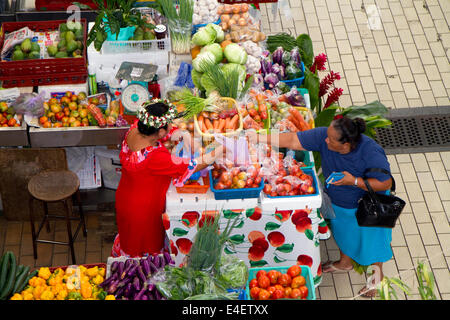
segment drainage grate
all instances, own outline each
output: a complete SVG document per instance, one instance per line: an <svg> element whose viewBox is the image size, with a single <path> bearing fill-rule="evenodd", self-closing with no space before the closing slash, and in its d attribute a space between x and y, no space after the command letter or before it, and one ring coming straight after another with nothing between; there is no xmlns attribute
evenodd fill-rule
<svg viewBox="0 0 450 320"><path fill-rule="evenodd" d="M391 128L379 128L376 130L377 134L376 139L379 144L385 149L386 153L424 152L432 152L450 150L450 114L444 114L422 115L399 117L388 117L392 122Z"/></svg>

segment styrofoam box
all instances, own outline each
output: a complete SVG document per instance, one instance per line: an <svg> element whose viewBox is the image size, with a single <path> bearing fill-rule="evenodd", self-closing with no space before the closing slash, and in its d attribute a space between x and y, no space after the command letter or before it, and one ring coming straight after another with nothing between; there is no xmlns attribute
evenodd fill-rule
<svg viewBox="0 0 450 320"><path fill-rule="evenodd" d="M51 94L56 93L64 93L68 91L74 92L76 95L81 92L85 92L87 95L89 91L88 82L80 84L61 85L41 86L38 87L38 94L45 90L45 94L44 96L46 100L50 99L51 98Z"/></svg>
<svg viewBox="0 0 450 320"><path fill-rule="evenodd" d="M119 156L120 150L107 149L104 147L96 147L95 154L100 163L101 170L101 174L103 179L104 187L112 189L117 189L121 176L121 171L122 165L121 165Z"/></svg>

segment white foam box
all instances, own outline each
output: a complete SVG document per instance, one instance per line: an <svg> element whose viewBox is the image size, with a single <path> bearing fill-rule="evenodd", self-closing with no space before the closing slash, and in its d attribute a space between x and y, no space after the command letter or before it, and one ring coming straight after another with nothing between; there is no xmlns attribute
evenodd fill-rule
<svg viewBox="0 0 450 320"><path fill-rule="evenodd" d="M38 94L45 90L45 99L47 100L51 98L53 93L54 94L58 93L63 94L68 91L72 91L75 95L81 92L85 92L87 95L89 91L88 82L85 83L77 84L62 85L40 86L38 88Z"/></svg>

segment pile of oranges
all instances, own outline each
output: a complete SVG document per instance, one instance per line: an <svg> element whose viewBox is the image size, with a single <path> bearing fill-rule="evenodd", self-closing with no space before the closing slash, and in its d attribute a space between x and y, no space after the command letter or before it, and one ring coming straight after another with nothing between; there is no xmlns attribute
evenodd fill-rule
<svg viewBox="0 0 450 320"><path fill-rule="evenodd" d="M2 101L1 103L0 101L0 126L3 127L19 127L21 126L19 121L14 117L15 113L13 108L8 106L7 102Z"/></svg>
<svg viewBox="0 0 450 320"><path fill-rule="evenodd" d="M265 300L288 299L306 299L308 295L308 289L306 285L306 279L301 274L301 267L297 265L292 265L285 274L277 270L259 270L256 274L256 278L249 281L250 296L254 300Z"/></svg>

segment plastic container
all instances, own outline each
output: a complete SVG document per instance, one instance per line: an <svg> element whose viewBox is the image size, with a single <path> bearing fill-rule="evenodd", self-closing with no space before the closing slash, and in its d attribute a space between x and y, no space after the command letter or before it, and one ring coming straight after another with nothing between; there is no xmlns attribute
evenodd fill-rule
<svg viewBox="0 0 450 320"><path fill-rule="evenodd" d="M242 115L238 108L237 109L237 104L235 100L231 98L226 97L222 97L219 99L226 101L228 104L227 108L228 107L229 109L234 108L238 111L239 119L239 126L237 130L224 133L222 133L223 135L228 137L230 136L234 136L240 133L243 129L243 120ZM214 134L201 132L198 122L197 114L194 117L194 126L196 131L200 134L204 141L207 141L212 142L214 139Z"/></svg>
<svg viewBox="0 0 450 320"><path fill-rule="evenodd" d="M202 177L203 183L203 185L185 185L182 187L176 187L177 193L182 193L199 194L203 194L207 192L210 186L210 181L209 177Z"/></svg>
<svg viewBox="0 0 450 320"><path fill-rule="evenodd" d="M305 278L306 282L306 286L308 289L308 295L306 300L316 300L315 289L314 283L311 270L309 266L300 265L301 271L301 275ZM246 286L246 296L247 300L251 300L250 293L249 285L251 280L256 278L257 271L263 270L267 271L274 270L279 271L282 273L286 273L289 268L288 266L283 267L279 267L273 267L251 268L249 270L249 275L248 280Z"/></svg>
<svg viewBox="0 0 450 320"><path fill-rule="evenodd" d="M87 81L88 74L87 69L87 53L86 49L87 29L87 19L80 19L83 27L83 51L82 58L67 58L35 59L15 61L0 61L0 81L4 81L2 85L4 88L62 84L83 83ZM36 32L41 32L58 30L60 24L68 22L65 20L52 20L48 21L32 21L10 22L4 22L2 25L0 41L0 48L3 47L5 33L13 32L22 28L27 27Z"/></svg>
<svg viewBox="0 0 450 320"><path fill-rule="evenodd" d="M288 196L277 196L273 197L268 194L265 194L265 196L272 199L285 198L294 198L307 197L311 197L318 196L319 194L319 189L316 175L313 168L311 167L302 167L301 169L304 173L313 177L313 182L312 186L314 187L315 192L311 194L304 195Z"/></svg>
<svg viewBox="0 0 450 320"><path fill-rule="evenodd" d="M70 266L77 267L82 266L88 269L91 268L98 266L96 267L100 268L104 268L106 272L106 264L104 263L97 263L95 264L89 264L73 265L61 266L53 267L49 267L50 272L52 273L58 269L60 268L64 271ZM105 272L105 276L106 274Z"/></svg>
<svg viewBox="0 0 450 320"><path fill-rule="evenodd" d="M144 40L134 41L127 40L111 41L104 41L103 45L101 50L102 54L131 53L156 52L166 52L167 56L171 48L171 44L169 32L165 31L165 39ZM149 14L153 17L157 14L155 10L151 8L138 8L135 10L139 10L143 13ZM156 58L152 56L152 63L157 64L154 59ZM168 25L164 23L164 26L168 29Z"/></svg>
<svg viewBox="0 0 450 320"><path fill-rule="evenodd" d="M294 86L294 85L298 88L302 85L304 80L305 76L302 77L290 80L280 80L290 87ZM303 73L304 75L305 73L305 67L303 61L301 61L301 69Z"/></svg>
<svg viewBox="0 0 450 320"><path fill-rule="evenodd" d="M302 113L302 114L306 113L307 114L307 118L306 116L305 121L309 124L311 128L315 128L314 116L313 115L311 109L304 107L295 107L295 109L296 109Z"/></svg>
<svg viewBox="0 0 450 320"><path fill-rule="evenodd" d="M252 198L259 198L260 194L264 187L264 183L263 178L258 188L252 188L230 189L225 189L219 190L214 188L215 183L216 181L212 178L212 174L210 172L209 176L210 182L210 186L211 190L214 194L215 199L218 200L239 199Z"/></svg>
<svg viewBox="0 0 450 320"><path fill-rule="evenodd" d="M204 27L208 24L210 23L204 23L206 24L201 24L193 25L192 28L192 34L195 34L198 30L200 27ZM215 22L210 22L214 24L219 25L221 21L220 18Z"/></svg>

